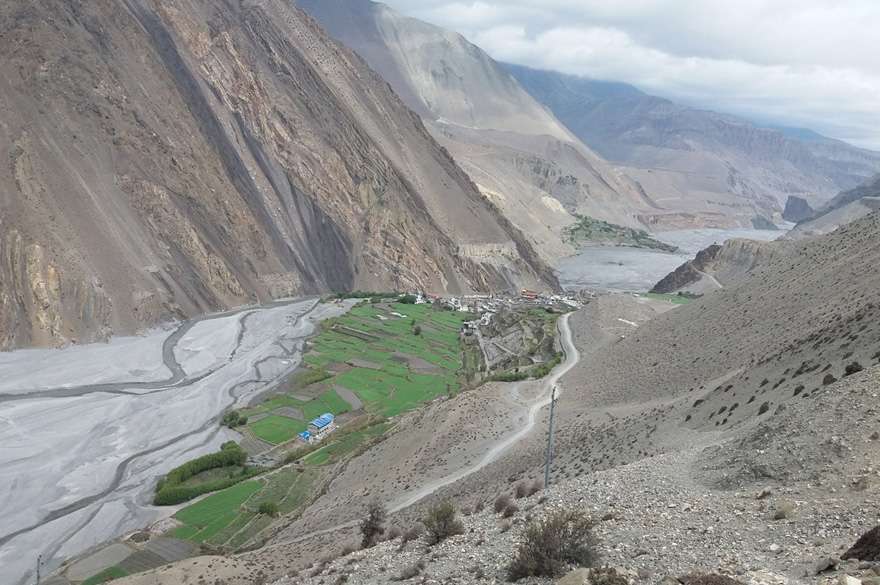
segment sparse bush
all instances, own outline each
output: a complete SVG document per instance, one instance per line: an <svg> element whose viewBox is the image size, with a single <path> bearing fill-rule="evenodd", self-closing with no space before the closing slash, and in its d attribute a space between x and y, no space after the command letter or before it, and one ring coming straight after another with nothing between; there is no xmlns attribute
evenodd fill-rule
<svg viewBox="0 0 880 585"><path fill-rule="evenodd" d="M383 505L377 501L373 501L368 508L367 515L361 523L360 528L362 536L362 549L370 548L376 545L380 540L385 531L384 523L387 515L386 511Z"/></svg>
<svg viewBox="0 0 880 585"><path fill-rule="evenodd" d="M418 336L420 336L422 332L422 329L420 325L415 325L417 326L413 327L413 335Z"/></svg>
<svg viewBox="0 0 880 585"><path fill-rule="evenodd" d="M457 513L453 504L447 500L430 508L423 522L428 534L429 545L435 545L450 537L464 533L464 525L457 517Z"/></svg>
<svg viewBox="0 0 880 585"><path fill-rule="evenodd" d="M258 512L259 514L268 516L272 517L276 517L279 513L279 509L278 504L272 501L264 501L259 505Z"/></svg>
<svg viewBox="0 0 880 585"><path fill-rule="evenodd" d="M626 576L619 573L615 568L609 567L602 567L600 568L596 568L591 571L589 577L589 585L629 585L629 581Z"/></svg>
<svg viewBox="0 0 880 585"><path fill-rule="evenodd" d="M499 496L496 499L494 503L494 510L496 514L500 514L502 512L511 504L513 499L511 495L506 493Z"/></svg>
<svg viewBox="0 0 880 585"><path fill-rule="evenodd" d="M768 402L764 402L759 408L758 413L758 415L762 415L769 411L770 406Z"/></svg>
<svg viewBox="0 0 880 585"><path fill-rule="evenodd" d="M424 530L423 526L420 524L416 524L410 528L402 535L400 547L401 551L404 548L406 544L410 542L418 539L423 534Z"/></svg>
<svg viewBox="0 0 880 585"><path fill-rule="evenodd" d="M543 577L559 577L570 563L586 567L594 566L599 559L592 530L593 524L591 519L580 512L572 511L559 511L541 521L530 524L526 530L524 538L508 568L508 576L513 581L532 576Z"/></svg>
<svg viewBox="0 0 880 585"><path fill-rule="evenodd" d="M521 499L527 496L529 489L527 484L523 481L516 483L514 492L516 499Z"/></svg>
<svg viewBox="0 0 880 585"><path fill-rule="evenodd" d="M502 515L503 518L512 518L515 514L519 512L519 507L515 503L511 503L503 510Z"/></svg>
<svg viewBox="0 0 880 585"><path fill-rule="evenodd" d="M793 518L795 514L795 509L793 505L789 502L779 502L776 506L773 515L773 519L778 521Z"/></svg>
<svg viewBox="0 0 880 585"><path fill-rule="evenodd" d="M344 546L340 552L340 557L344 557L348 556L352 554L358 550L357 545L350 543Z"/></svg>
<svg viewBox="0 0 880 585"><path fill-rule="evenodd" d="M528 497L532 496L544 489L544 484L543 480L539 479L535 479L530 485L528 491Z"/></svg>
<svg viewBox="0 0 880 585"><path fill-rule="evenodd" d="M862 365L857 362L852 362L846 366L844 376L847 377L856 374L860 372L864 369Z"/></svg>
<svg viewBox="0 0 880 585"><path fill-rule="evenodd" d="M411 579L416 577L420 575L424 569L426 565L424 561L420 559L420 561L403 569L399 575L392 580L399 581L403 581Z"/></svg>
<svg viewBox="0 0 880 585"><path fill-rule="evenodd" d="M387 541L395 540L403 535L403 530L397 526L393 526L385 532L384 539Z"/></svg>
<svg viewBox="0 0 880 585"><path fill-rule="evenodd" d="M827 373L823 379L823 385L826 386L833 384L837 382L837 378L830 373Z"/></svg>

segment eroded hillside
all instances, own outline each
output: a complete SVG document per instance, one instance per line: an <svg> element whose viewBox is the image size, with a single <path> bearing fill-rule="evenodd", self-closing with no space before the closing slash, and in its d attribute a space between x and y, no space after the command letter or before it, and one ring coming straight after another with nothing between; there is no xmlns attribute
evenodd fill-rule
<svg viewBox="0 0 880 585"><path fill-rule="evenodd" d="M555 279L519 232L502 217L386 85L353 54L330 41L315 24L287 2L104 0L93 2L42 0L32 3L6 3L0 10L0 46L4 55L0 77L0 149L3 161L0 179L0 348L94 340L112 333L131 333L165 320L278 297L354 288L423 289L439 291L485 290L524 285L555 286Z"/></svg>

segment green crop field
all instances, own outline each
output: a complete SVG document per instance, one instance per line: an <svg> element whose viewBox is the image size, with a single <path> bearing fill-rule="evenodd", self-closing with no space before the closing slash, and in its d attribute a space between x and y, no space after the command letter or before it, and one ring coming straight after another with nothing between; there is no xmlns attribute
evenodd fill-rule
<svg viewBox="0 0 880 585"><path fill-rule="evenodd" d="M460 385L459 376L465 376L458 334L462 323L474 317L466 313L437 310L430 306L395 303L359 305L344 315L326 322L318 336L311 341L311 349L304 358L305 368L294 377L287 391L297 395L284 393L273 396L260 404L242 411L243 416L253 417L259 414L269 414L266 418L248 423L248 428L255 437L274 445L285 443L307 428L308 422L326 412L339 415L351 410L351 406L334 389L339 386L351 391L362 401L367 412L388 417L410 410L440 395L456 393ZM290 418L290 411L280 412L284 407L296 409L302 413L302 419ZM315 396L309 400L300 400L301 394Z"/></svg>
<svg viewBox="0 0 880 585"><path fill-rule="evenodd" d="M320 473L317 469L307 469L302 472L287 468L226 489L179 511L174 517L184 524L171 532L173 537L216 546L225 546L232 550L244 545L272 523L273 518L258 514L259 505L264 502L275 502L281 514L292 513L307 502Z"/></svg>
<svg viewBox="0 0 880 585"><path fill-rule="evenodd" d="M91 577L83 582L82 585L98 585L109 582L113 580L128 576L128 572L121 568L113 566Z"/></svg>
<svg viewBox="0 0 880 585"><path fill-rule="evenodd" d="M223 490L177 512L173 517L185 525L174 532L173 536L199 542L204 542L220 531L235 519L242 505L264 485L260 482L252 480L240 483L230 488Z"/></svg>

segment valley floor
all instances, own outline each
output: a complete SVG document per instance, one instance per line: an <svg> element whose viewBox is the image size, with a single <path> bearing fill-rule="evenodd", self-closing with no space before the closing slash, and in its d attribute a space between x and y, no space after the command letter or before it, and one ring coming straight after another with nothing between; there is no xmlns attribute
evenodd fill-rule
<svg viewBox="0 0 880 585"><path fill-rule="evenodd" d="M175 510L151 507L153 480L188 459L214 451L233 435L218 424L219 415L228 408L270 388L274 382L289 375L300 362L302 340L312 333L318 320L343 313L351 304L318 304L316 300L294 300L210 316L185 323L173 331L157 332L148 336L62 350L31 350L0 355L0 371L16 372L0 385L0 498L3 521L0 530L0 582L23 583L32 581L38 555L42 555L42 573L51 572L61 561L116 536L149 524Z"/></svg>

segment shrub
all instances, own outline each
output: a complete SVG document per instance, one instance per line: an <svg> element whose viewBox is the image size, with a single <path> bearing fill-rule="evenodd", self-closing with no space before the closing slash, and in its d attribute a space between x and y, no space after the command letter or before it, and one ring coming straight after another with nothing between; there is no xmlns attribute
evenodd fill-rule
<svg viewBox="0 0 880 585"><path fill-rule="evenodd" d="M863 366L857 362L852 362L846 366L844 376L847 377L863 371Z"/></svg>
<svg viewBox="0 0 880 585"><path fill-rule="evenodd" d="M362 549L370 548L376 545L380 540L385 531L384 523L387 515L385 508L381 503L374 501L369 505L367 515L361 523L360 528L362 539Z"/></svg>
<svg viewBox="0 0 880 585"><path fill-rule="evenodd" d="M514 488L514 492L516 499L521 499L527 496L529 491L528 485L524 482L518 482Z"/></svg>
<svg viewBox="0 0 880 585"><path fill-rule="evenodd" d="M406 544L419 538L423 534L424 530L423 526L420 524L416 524L403 533L401 540L400 549L402 550L406 545Z"/></svg>
<svg viewBox="0 0 880 585"><path fill-rule="evenodd" d="M615 568L609 567L595 568L590 572L589 581L589 585L629 585L629 581L626 576L619 573Z"/></svg>
<svg viewBox="0 0 880 585"><path fill-rule="evenodd" d="M350 555L358 550L357 545L350 543L344 546L340 552L340 557L345 557Z"/></svg>
<svg viewBox="0 0 880 585"><path fill-rule="evenodd" d="M402 529L396 526L386 530L384 536L384 540L389 541L394 540L401 537L403 533Z"/></svg>
<svg viewBox="0 0 880 585"><path fill-rule="evenodd" d="M831 374L827 373L823 379L823 385L826 386L830 385L836 382L837 382L837 378Z"/></svg>
<svg viewBox="0 0 880 585"><path fill-rule="evenodd" d="M595 549L596 542L592 533L593 521L580 512L570 511L559 511L539 522L532 522L525 531L524 538L508 568L508 576L513 581L528 577L559 577L570 563L587 567L595 565L599 561L599 556Z"/></svg>
<svg viewBox="0 0 880 585"><path fill-rule="evenodd" d="M543 480L537 479L530 483L528 494L529 497L534 495L544 489L544 485Z"/></svg>
<svg viewBox="0 0 880 585"><path fill-rule="evenodd" d="M403 581L411 579L421 574L425 567L425 562L421 560L420 561L403 569L399 575L392 580L399 581Z"/></svg>
<svg viewBox="0 0 880 585"><path fill-rule="evenodd" d="M416 325L413 329L413 334L416 336L420 336L422 332L422 329L420 325Z"/></svg>
<svg viewBox="0 0 880 585"><path fill-rule="evenodd" d="M789 502L781 502L777 504L773 514L773 519L778 521L793 518L795 514L795 509L793 505Z"/></svg>
<svg viewBox="0 0 880 585"><path fill-rule="evenodd" d="M399 303L404 304L415 304L417 300L417 297L413 295L403 295L398 301Z"/></svg>
<svg viewBox="0 0 880 585"><path fill-rule="evenodd" d="M841 558L844 560L853 559L857 559L864 562L880 562L880 524L861 536L857 541Z"/></svg>
<svg viewBox="0 0 880 585"><path fill-rule="evenodd" d="M764 402L759 408L758 413L760 415L762 415L769 411L770 407L768 402Z"/></svg>
<svg viewBox="0 0 880 585"><path fill-rule="evenodd" d="M266 515L272 517L278 516L279 510L278 504L272 501L265 501L260 504L258 509L258 513L262 515Z"/></svg>
<svg viewBox="0 0 880 585"><path fill-rule="evenodd" d="M230 410L224 414L221 423L224 426L231 428L233 428L247 424L248 418L235 410Z"/></svg>
<svg viewBox="0 0 880 585"><path fill-rule="evenodd" d="M511 503L503 510L502 515L503 518L512 518L515 514L519 512L519 507L515 503Z"/></svg>
<svg viewBox="0 0 880 585"><path fill-rule="evenodd" d="M496 499L494 503L494 510L496 514L500 514L502 512L512 503L512 499L511 495L505 493L499 496Z"/></svg>
<svg viewBox="0 0 880 585"><path fill-rule="evenodd" d="M464 533L464 527L461 521L457 517L457 513L453 504L447 500L430 508L423 522L428 534L429 545L435 545L450 537Z"/></svg>

